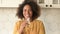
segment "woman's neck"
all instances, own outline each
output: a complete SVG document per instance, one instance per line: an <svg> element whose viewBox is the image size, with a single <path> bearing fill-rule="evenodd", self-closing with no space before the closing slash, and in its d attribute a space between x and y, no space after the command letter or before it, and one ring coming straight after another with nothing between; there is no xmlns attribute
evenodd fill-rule
<svg viewBox="0 0 60 34"><path fill-rule="evenodd" d="M30 18L24 18L24 20L30 20L31 23L32 19Z"/></svg>

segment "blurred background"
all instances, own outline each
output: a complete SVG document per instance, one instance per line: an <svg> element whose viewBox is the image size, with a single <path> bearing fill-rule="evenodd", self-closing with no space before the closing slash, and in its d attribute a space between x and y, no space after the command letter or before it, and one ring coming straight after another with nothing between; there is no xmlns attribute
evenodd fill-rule
<svg viewBox="0 0 60 34"><path fill-rule="evenodd" d="M43 23L45 27L46 34L60 34L60 0L32 0L30 1L35 1L41 8L41 15L38 19L43 21ZM19 5L20 4L25 0L0 0L0 34L13 34L13 32L14 26L16 22L18 19L16 16L17 9Z"/></svg>

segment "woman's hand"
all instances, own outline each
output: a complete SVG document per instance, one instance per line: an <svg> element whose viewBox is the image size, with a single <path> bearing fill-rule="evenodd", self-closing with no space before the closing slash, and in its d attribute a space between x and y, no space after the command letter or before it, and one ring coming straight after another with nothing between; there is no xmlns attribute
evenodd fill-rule
<svg viewBox="0 0 60 34"><path fill-rule="evenodd" d="M27 24L27 22L28 21L24 20L21 25L19 31L20 34L24 31L23 30Z"/></svg>

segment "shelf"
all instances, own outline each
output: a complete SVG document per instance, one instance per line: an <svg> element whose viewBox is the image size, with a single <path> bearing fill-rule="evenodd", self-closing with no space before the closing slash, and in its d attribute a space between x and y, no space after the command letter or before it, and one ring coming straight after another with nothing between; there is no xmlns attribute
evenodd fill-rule
<svg viewBox="0 0 60 34"><path fill-rule="evenodd" d="M56 4L52 4L52 7L50 7L50 5L47 6L49 7L46 7L46 4L39 4L40 7L43 8L60 8L60 5Z"/></svg>

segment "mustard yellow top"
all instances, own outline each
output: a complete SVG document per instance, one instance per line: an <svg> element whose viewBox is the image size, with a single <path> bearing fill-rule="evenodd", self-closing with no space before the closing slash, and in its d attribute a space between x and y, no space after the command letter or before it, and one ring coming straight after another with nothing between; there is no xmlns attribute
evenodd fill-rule
<svg viewBox="0 0 60 34"><path fill-rule="evenodd" d="M31 22L30 25L26 25L26 27L24 29L23 34L45 34L45 31L44 26L42 21L38 20L35 20ZM23 21L20 21L16 22L16 23L13 34L19 34L18 30L20 29L20 26Z"/></svg>

